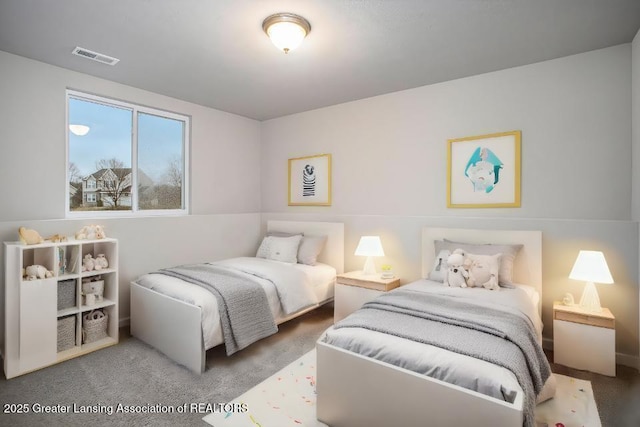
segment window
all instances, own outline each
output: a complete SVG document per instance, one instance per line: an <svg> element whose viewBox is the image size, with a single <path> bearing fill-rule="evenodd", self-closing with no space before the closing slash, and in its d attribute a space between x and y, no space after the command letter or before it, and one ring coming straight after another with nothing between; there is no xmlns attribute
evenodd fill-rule
<svg viewBox="0 0 640 427"><path fill-rule="evenodd" d="M95 215L113 216L120 214L165 214L188 213L188 166L189 118L181 115L68 90L67 95L68 162L67 175L67 211L70 216Z"/></svg>

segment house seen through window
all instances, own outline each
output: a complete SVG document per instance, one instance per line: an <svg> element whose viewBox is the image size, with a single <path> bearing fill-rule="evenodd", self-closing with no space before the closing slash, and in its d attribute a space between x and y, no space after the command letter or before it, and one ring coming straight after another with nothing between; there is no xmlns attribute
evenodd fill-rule
<svg viewBox="0 0 640 427"><path fill-rule="evenodd" d="M67 204L70 215L93 214L116 215L122 212L152 214L187 212L188 206L188 147L189 117L68 90L68 170L67 174L68 190Z"/></svg>

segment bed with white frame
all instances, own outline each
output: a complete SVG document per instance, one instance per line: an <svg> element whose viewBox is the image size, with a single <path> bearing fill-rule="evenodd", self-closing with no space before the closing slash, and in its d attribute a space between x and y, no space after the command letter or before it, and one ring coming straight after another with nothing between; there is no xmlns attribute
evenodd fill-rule
<svg viewBox="0 0 640 427"><path fill-rule="evenodd" d="M203 337L202 316L202 309L197 306L147 288L133 281L131 285L131 334L160 351L173 360L196 373L205 372L206 350ZM266 230L293 233L301 232L308 236L327 236L326 244L318 258L318 262L334 267L338 274L344 272L344 224L327 222L277 221L268 221ZM333 300L333 286L331 286L324 298L317 305L303 309L284 318L276 320L280 324L306 313Z"/></svg>
<svg viewBox="0 0 640 427"><path fill-rule="evenodd" d="M440 426L523 426L523 397L521 393L510 403L393 365L351 352L323 342L321 338L317 343L317 419L333 427L380 426L401 425L409 427L429 425ZM532 286L542 296L541 247L541 231L459 229L447 228L423 228L422 233L422 277L426 277L433 266L435 257L434 241L444 239L468 243L523 244L514 264L514 282ZM541 313L540 302L537 313Z"/></svg>

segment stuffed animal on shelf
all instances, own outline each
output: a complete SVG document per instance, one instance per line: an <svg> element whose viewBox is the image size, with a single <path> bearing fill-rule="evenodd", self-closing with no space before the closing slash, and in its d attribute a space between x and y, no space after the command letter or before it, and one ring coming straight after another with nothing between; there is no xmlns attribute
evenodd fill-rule
<svg viewBox="0 0 640 427"><path fill-rule="evenodd" d="M102 239L106 237L104 229L101 225L89 225L87 226L83 226L75 235L76 240L87 240Z"/></svg>
<svg viewBox="0 0 640 427"><path fill-rule="evenodd" d="M96 258L94 260L94 266L95 270L98 270L107 269L109 264L104 254L98 254Z"/></svg>
<svg viewBox="0 0 640 427"><path fill-rule="evenodd" d="M82 271L93 271L95 268L95 261L92 256L91 254L86 254L83 259L82 267Z"/></svg>
<svg viewBox="0 0 640 427"><path fill-rule="evenodd" d="M36 231L32 229L28 229L24 227L19 227L18 231L20 240L24 244L30 245L42 243L45 241L40 234Z"/></svg>
<svg viewBox="0 0 640 427"><path fill-rule="evenodd" d="M35 280L48 278L53 277L53 272L48 270L42 265L30 265L32 266L27 266L25 270L26 280Z"/></svg>
<svg viewBox="0 0 640 427"><path fill-rule="evenodd" d="M468 273L464 266L465 259L464 252L457 248L447 259L448 269L447 267L444 283L448 286L466 288L467 284Z"/></svg>

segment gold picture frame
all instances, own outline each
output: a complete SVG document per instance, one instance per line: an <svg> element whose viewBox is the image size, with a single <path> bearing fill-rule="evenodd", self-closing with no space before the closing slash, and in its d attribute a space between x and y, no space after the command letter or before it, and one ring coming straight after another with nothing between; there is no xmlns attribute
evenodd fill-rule
<svg viewBox="0 0 640 427"><path fill-rule="evenodd" d="M447 192L447 208L508 208L521 206L521 131L510 131L499 133L453 139L448 139Z"/></svg>
<svg viewBox="0 0 640 427"><path fill-rule="evenodd" d="M332 186L331 177L331 154L321 154L311 156L292 158L288 160L288 206L331 206L331 190Z"/></svg>

